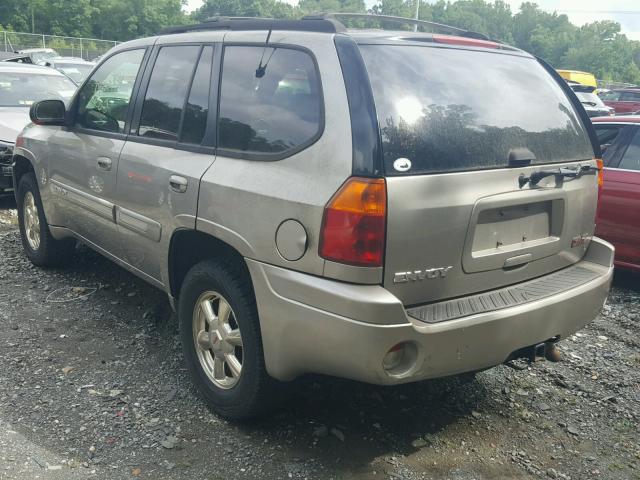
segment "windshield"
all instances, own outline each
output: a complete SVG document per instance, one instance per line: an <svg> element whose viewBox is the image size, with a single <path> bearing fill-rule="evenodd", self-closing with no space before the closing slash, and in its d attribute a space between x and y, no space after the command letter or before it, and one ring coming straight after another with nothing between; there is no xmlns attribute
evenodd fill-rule
<svg viewBox="0 0 640 480"><path fill-rule="evenodd" d="M62 100L66 103L71 97L75 91L76 85L69 79L58 74L54 75L35 74L32 72L0 72L0 106L8 106L12 107L23 106L27 107L40 100L49 99L58 99Z"/></svg>
<svg viewBox="0 0 640 480"><path fill-rule="evenodd" d="M65 63L61 63L55 62L55 68L63 73L69 77L75 82L79 84L89 75L93 68L94 64L83 64Z"/></svg>
<svg viewBox="0 0 640 480"><path fill-rule="evenodd" d="M31 54L31 55L33 63L37 63L48 59L54 58L58 56L58 54L54 52L35 52Z"/></svg>
<svg viewBox="0 0 640 480"><path fill-rule="evenodd" d="M382 138L386 175L430 173L503 167L508 165L510 151L517 149L528 149L535 157L531 163L547 163L589 159L594 155L589 138L570 101L556 82L535 59L518 55L448 48L402 45L360 45L371 81ZM406 173L395 171L393 165L397 159L409 159L411 167Z"/></svg>
<svg viewBox="0 0 640 480"><path fill-rule="evenodd" d="M579 92L575 92L579 100L584 104L596 107L605 107L605 106L601 99L597 95L593 93Z"/></svg>

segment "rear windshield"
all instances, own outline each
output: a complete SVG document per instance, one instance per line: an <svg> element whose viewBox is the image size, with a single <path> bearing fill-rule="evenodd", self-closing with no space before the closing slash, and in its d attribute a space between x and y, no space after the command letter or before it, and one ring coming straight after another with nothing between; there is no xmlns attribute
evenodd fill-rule
<svg viewBox="0 0 640 480"><path fill-rule="evenodd" d="M601 99L594 93L579 92L575 92L579 100L584 104L595 107L605 107L605 106Z"/></svg>
<svg viewBox="0 0 640 480"><path fill-rule="evenodd" d="M589 138L570 101L555 81L535 59L518 55L436 47L384 45L360 45L371 81L381 133L386 174L403 175L507 167L510 153L513 149L528 149L537 164L589 159L594 155Z"/></svg>

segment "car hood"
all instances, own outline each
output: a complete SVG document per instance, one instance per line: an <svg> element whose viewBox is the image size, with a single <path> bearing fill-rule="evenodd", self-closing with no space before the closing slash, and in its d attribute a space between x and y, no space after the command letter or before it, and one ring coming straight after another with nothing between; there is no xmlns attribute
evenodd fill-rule
<svg viewBox="0 0 640 480"><path fill-rule="evenodd" d="M14 143L18 134L22 131L24 127L30 123L29 108L25 107L0 107L0 141Z"/></svg>

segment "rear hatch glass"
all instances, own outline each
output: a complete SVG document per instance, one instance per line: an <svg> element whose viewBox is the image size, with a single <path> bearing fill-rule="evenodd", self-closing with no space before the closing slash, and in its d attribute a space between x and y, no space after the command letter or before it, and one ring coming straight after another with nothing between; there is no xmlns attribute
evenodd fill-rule
<svg viewBox="0 0 640 480"><path fill-rule="evenodd" d="M535 171L595 165L594 154L585 126L562 88L535 59L522 53L483 49L402 45L360 45L372 86L382 140L387 186L388 207L384 286L407 305L416 305L487 291L548 274L581 260L593 231L597 196L597 178L592 172L572 178L549 176L535 184L519 182L519 176L528 176ZM526 161L510 166L509 159Z"/></svg>
<svg viewBox="0 0 640 480"><path fill-rule="evenodd" d="M373 90L382 138L386 175L431 173L504 167L508 165L510 151L515 148L527 148L535 157L532 163L543 164L592 158L592 147L571 103L557 83L534 58L522 54L404 45L361 45L360 49L366 64ZM397 172L392 165L398 157L411 160L411 169L405 172Z"/></svg>

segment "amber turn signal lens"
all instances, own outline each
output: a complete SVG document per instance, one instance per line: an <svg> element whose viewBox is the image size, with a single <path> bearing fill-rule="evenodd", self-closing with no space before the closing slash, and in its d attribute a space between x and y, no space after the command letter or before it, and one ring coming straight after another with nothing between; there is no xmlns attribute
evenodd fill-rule
<svg viewBox="0 0 640 480"><path fill-rule="evenodd" d="M598 187L601 189L604 183L604 167L603 160L601 159L595 159L596 161L597 167L599 171L598 172Z"/></svg>
<svg viewBox="0 0 640 480"><path fill-rule="evenodd" d="M352 177L336 192L325 208L321 232L319 250L320 256L328 260L352 265L376 267L382 265L385 241L386 219L386 184L384 179L375 179Z"/></svg>

